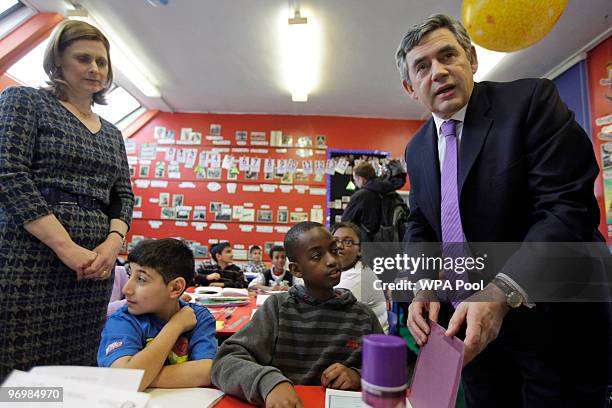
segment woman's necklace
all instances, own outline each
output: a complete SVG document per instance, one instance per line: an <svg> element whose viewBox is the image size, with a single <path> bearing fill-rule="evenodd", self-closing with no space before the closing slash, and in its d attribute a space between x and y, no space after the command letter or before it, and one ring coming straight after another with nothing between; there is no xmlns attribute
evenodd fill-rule
<svg viewBox="0 0 612 408"><path fill-rule="evenodd" d="M90 110L89 112L84 112L75 104L71 102L67 102L72 106L82 115L86 118L89 118L93 116L94 114L94 112Z"/></svg>

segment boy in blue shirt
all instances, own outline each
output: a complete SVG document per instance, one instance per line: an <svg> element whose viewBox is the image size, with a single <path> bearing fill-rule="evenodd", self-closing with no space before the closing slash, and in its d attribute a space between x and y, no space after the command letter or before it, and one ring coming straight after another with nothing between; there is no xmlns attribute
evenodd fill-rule
<svg viewBox="0 0 612 408"><path fill-rule="evenodd" d="M217 349L215 320L207 309L199 305L186 303L179 299L194 275L194 260L192 251L181 241L175 239L143 240L128 255L129 267L128 271L129 279L123 289L127 303L107 320L97 355L98 365L104 367L143 369L144 373L139 390L149 387L175 388L209 386L211 366Z"/></svg>

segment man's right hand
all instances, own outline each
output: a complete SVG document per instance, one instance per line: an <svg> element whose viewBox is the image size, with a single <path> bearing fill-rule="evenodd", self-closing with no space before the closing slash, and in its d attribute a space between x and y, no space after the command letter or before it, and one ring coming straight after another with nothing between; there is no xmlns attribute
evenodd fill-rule
<svg viewBox="0 0 612 408"><path fill-rule="evenodd" d="M420 290L411 303L408 309L408 314L407 325L418 346L423 346L427 341L427 337L430 331L429 326L427 322L427 318L437 323L438 316L440 309L440 303L436 296L434 291L428 290Z"/></svg>
<svg viewBox="0 0 612 408"><path fill-rule="evenodd" d="M213 273L206 276L206 278L207 280L212 281L221 279L221 277L219 273Z"/></svg>
<svg viewBox="0 0 612 408"><path fill-rule="evenodd" d="M168 323L171 323L182 329L181 334L194 328L197 323L196 315L193 309L189 306L183 306L179 311L172 316Z"/></svg>
<svg viewBox="0 0 612 408"><path fill-rule="evenodd" d="M294 388L289 382L281 382L270 391L266 397L265 404L265 408L305 408L301 401Z"/></svg>

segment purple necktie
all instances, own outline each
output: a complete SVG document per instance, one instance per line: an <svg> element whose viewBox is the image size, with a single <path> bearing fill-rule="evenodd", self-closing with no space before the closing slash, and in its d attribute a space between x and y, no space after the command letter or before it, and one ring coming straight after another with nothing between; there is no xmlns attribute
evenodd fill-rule
<svg viewBox="0 0 612 408"><path fill-rule="evenodd" d="M450 119L441 124L441 133L445 140L446 149L441 171L441 219L442 241L442 255L446 258L456 258L464 256L463 246L464 238L459 208L458 182L457 147L456 125L458 121ZM468 291L460 288L459 290L445 291L446 297L455 307L469 295ZM444 274L455 290L458 281L468 282L467 272L460 274L451 269L445 269Z"/></svg>

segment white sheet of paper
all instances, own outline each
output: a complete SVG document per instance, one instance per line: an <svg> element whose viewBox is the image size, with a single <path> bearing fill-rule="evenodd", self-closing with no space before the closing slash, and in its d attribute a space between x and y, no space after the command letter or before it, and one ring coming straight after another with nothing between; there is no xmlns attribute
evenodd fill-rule
<svg viewBox="0 0 612 408"><path fill-rule="evenodd" d="M163 223L162 221L152 220L148 220L149 224L152 229L158 229Z"/></svg>
<svg viewBox="0 0 612 408"><path fill-rule="evenodd" d="M197 231L202 231L207 225L207 223L203 222L192 222L191 224L196 230Z"/></svg>
<svg viewBox="0 0 612 408"><path fill-rule="evenodd" d="M263 305L263 303L272 295L257 295L256 306L259 307Z"/></svg>
<svg viewBox="0 0 612 408"><path fill-rule="evenodd" d="M141 188L148 188L151 182L150 180L136 179L138 180L135 180L136 187Z"/></svg>
<svg viewBox="0 0 612 408"><path fill-rule="evenodd" d="M328 388L326 389L325 404L325 408L361 408L362 406L361 392L349 391L336 390Z"/></svg>
<svg viewBox="0 0 612 408"><path fill-rule="evenodd" d="M228 230L228 229L227 225L219 223L214 223L210 225L210 229L213 230Z"/></svg>
<svg viewBox="0 0 612 408"><path fill-rule="evenodd" d="M2 385L4 387L63 387L63 403L49 403L39 404L47 407L78 408L86 407L91 408L103 408L116 407L145 408L150 397L145 393L122 390L115 388L111 388L83 381L77 381L56 376L52 376L14 370ZM7 405L0 403L0 406L11 406Z"/></svg>
<svg viewBox="0 0 612 408"><path fill-rule="evenodd" d="M146 393L149 394L150 398L147 408L189 407L207 408L214 406L217 401L224 396L223 392L219 390L208 388L195 388L169 389L151 388L146 390Z"/></svg>
<svg viewBox="0 0 612 408"><path fill-rule="evenodd" d="M327 189L323 188L311 188L309 189L310 195L326 195L327 193Z"/></svg>
<svg viewBox="0 0 612 408"><path fill-rule="evenodd" d="M273 226L256 225L256 232L268 233L272 233L273 231Z"/></svg>
<svg viewBox="0 0 612 408"><path fill-rule="evenodd" d="M168 186L168 182L164 180L151 180L151 187L156 188L165 188Z"/></svg>
<svg viewBox="0 0 612 408"><path fill-rule="evenodd" d="M133 369L80 366L36 366L29 371L32 373L58 377L71 380L82 381L92 384L130 391L137 391L144 372L143 370Z"/></svg>

